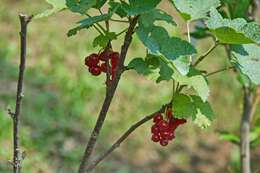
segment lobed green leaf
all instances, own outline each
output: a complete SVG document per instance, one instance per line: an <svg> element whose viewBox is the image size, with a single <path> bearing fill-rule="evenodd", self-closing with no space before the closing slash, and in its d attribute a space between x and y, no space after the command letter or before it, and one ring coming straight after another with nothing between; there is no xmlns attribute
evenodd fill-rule
<svg viewBox="0 0 260 173"><path fill-rule="evenodd" d="M52 8L50 9L48 9L41 13L34 16L35 19L40 18L47 17L60 11L67 8L66 5L66 0L46 0L46 2L50 4L51 6L52 4Z"/></svg>
<svg viewBox="0 0 260 173"><path fill-rule="evenodd" d="M220 5L220 1L218 0L171 0L174 5L184 19L189 21L201 19L206 18L208 13L212 7L216 8L217 7Z"/></svg>
<svg viewBox="0 0 260 173"><path fill-rule="evenodd" d="M211 32L218 38L221 43L236 44L260 43L260 24L253 22L249 23L248 24L246 20L241 18L237 18L232 20L228 19L223 19L216 9L212 8L210 12L210 18L208 19L206 23Z"/></svg>
<svg viewBox="0 0 260 173"><path fill-rule="evenodd" d="M251 44L248 44L244 45L233 45L232 48L232 53L236 59L238 64L239 64L238 68L242 71L241 72L249 77L251 81L257 85L259 85L260 83L260 47L257 45Z"/></svg>
<svg viewBox="0 0 260 173"><path fill-rule="evenodd" d="M162 0L141 0L143 1L137 0L129 0L129 4L127 4L127 3L123 1L121 2L122 4L122 8L129 16L142 14L154 9L161 1Z"/></svg>

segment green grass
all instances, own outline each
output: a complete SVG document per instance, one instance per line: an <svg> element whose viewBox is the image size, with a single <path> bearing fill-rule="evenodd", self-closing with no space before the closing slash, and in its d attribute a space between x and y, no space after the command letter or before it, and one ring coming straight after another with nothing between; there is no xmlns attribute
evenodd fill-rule
<svg viewBox="0 0 260 173"><path fill-rule="evenodd" d="M28 34L28 57L25 81L25 87L22 111L22 146L28 155L22 164L25 173L42 172L46 173L53 172L67 173L75 172L79 164L88 137L95 122L104 97L104 76L98 78L90 76L83 64L84 57L97 49L93 49L91 41L97 33L93 30L80 32L76 37L66 38L66 32L80 17L68 12L64 12L49 18L34 21L30 24ZM209 78L211 90L210 100L215 110L217 117L212 127L207 130L201 130L191 124L185 126L179 129L176 141L167 148L162 148L150 142L150 123L146 124L135 132L123 145L96 170L97 173L104 172L128 173L133 172L160 172L163 166L172 165L169 169L177 168L185 172L189 172L188 168L192 167L191 155L197 155L196 149L200 148L199 140L206 145L210 144L211 139L215 141L214 146L223 143L217 140L216 129L236 131L239 125L239 115L241 111L241 101L240 86L231 71ZM0 31L1 35L0 44L0 129L0 172L10 172L11 166L6 162L12 158L12 140L11 136L12 128L11 121L5 109L9 106L13 109L15 100L16 80L18 72L19 42L18 38L19 24L17 14L22 11L32 15L43 10L48 6L43 2L34 2L27 0L19 1L10 1L4 0L0 8ZM158 85L139 76L134 72L127 72L123 76L109 112L97 146L97 154L109 147L115 139L133 123L138 120L144 115L149 114L168 101L171 96L171 83L163 82ZM201 65L201 69L218 69L226 64L225 56L223 48L219 48ZM131 58L144 55L143 46L135 37L126 61L130 62ZM200 53L207 49L209 40L205 40L198 46ZM119 50L122 38L113 44L115 50ZM113 29L120 31L125 26L115 25ZM201 157L201 165L206 164ZM213 168L217 167L213 164L208 166ZM228 157L223 158L227 163ZM225 170L224 166L220 167Z"/></svg>

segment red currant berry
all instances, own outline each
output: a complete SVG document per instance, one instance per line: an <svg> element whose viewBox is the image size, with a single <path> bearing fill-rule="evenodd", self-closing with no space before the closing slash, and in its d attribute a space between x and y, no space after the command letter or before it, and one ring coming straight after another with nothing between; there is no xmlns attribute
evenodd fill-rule
<svg viewBox="0 0 260 173"><path fill-rule="evenodd" d="M101 74L101 70L100 67L96 66L97 67L90 67L89 70L92 75L97 76Z"/></svg>
<svg viewBox="0 0 260 173"><path fill-rule="evenodd" d="M102 72L106 73L107 71L107 67L106 63L102 63L100 67Z"/></svg>
<svg viewBox="0 0 260 173"><path fill-rule="evenodd" d="M166 131L167 132L162 132L161 135L163 138L168 139L170 133Z"/></svg>
<svg viewBox="0 0 260 173"><path fill-rule="evenodd" d="M112 66L117 66L119 58L119 53L118 52L114 52L110 54L110 57Z"/></svg>
<svg viewBox="0 0 260 173"><path fill-rule="evenodd" d="M111 52L109 50L105 50L107 51L103 51L99 56L99 59L103 61L107 61L110 57Z"/></svg>
<svg viewBox="0 0 260 173"><path fill-rule="evenodd" d="M151 132L154 134L158 134L159 132L159 128L155 125L153 125L151 129Z"/></svg>
<svg viewBox="0 0 260 173"><path fill-rule="evenodd" d="M92 67L97 65L99 62L99 56L98 55L93 53L94 54L92 54L85 58L85 65L89 66L87 67Z"/></svg>
<svg viewBox="0 0 260 173"><path fill-rule="evenodd" d="M169 135L167 139L169 140L173 140L175 137L174 133L172 132L173 133L169 133Z"/></svg>
<svg viewBox="0 0 260 173"><path fill-rule="evenodd" d="M159 142L160 141L160 137L159 136L154 134L153 136L152 134L152 138L151 138L153 142Z"/></svg>
<svg viewBox="0 0 260 173"><path fill-rule="evenodd" d="M168 144L168 140L160 140L160 145L163 146L167 146Z"/></svg>
<svg viewBox="0 0 260 173"><path fill-rule="evenodd" d="M163 120L163 116L159 113L157 114L153 117L153 122L158 123L162 120Z"/></svg>
<svg viewBox="0 0 260 173"><path fill-rule="evenodd" d="M160 121L158 125L159 125L160 132L161 131L167 131L169 129L169 125L168 125L167 121L163 120L161 121Z"/></svg>

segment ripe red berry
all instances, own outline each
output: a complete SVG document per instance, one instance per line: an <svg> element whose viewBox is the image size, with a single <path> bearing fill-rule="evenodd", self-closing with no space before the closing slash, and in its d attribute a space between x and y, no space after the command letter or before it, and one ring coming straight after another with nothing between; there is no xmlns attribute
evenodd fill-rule
<svg viewBox="0 0 260 173"><path fill-rule="evenodd" d="M159 129L158 126L154 125L153 125L151 129L151 132L154 134L158 134L159 133Z"/></svg>
<svg viewBox="0 0 260 173"><path fill-rule="evenodd" d="M152 134L152 138L151 138L153 142L159 142L160 141L160 137L159 136L154 134L153 136Z"/></svg>
<svg viewBox="0 0 260 173"><path fill-rule="evenodd" d="M102 63L100 67L102 72L106 73L107 71L107 67L106 63Z"/></svg>
<svg viewBox="0 0 260 173"><path fill-rule="evenodd" d="M168 138L166 139L171 140L172 140L176 137L175 136L173 132L170 132Z"/></svg>
<svg viewBox="0 0 260 173"><path fill-rule="evenodd" d="M158 123L162 120L163 120L163 116L159 113L157 114L153 117L153 122Z"/></svg>
<svg viewBox="0 0 260 173"><path fill-rule="evenodd" d="M168 139L170 133L167 131L163 132L162 131L161 135L164 139Z"/></svg>
<svg viewBox="0 0 260 173"><path fill-rule="evenodd" d="M87 67L92 67L97 65L99 62L99 56L96 54L94 53L85 58L85 65L89 66Z"/></svg>
<svg viewBox="0 0 260 173"><path fill-rule="evenodd" d="M168 141L166 140L160 140L160 145L163 146L167 146L168 145Z"/></svg>
<svg viewBox="0 0 260 173"><path fill-rule="evenodd" d="M115 68L118 64L119 57L119 53L118 52L114 52L110 54L110 56L112 67L114 66Z"/></svg>
<svg viewBox="0 0 260 173"><path fill-rule="evenodd" d="M101 74L101 68L97 66L93 67L91 67L90 66L89 71L92 75L97 76Z"/></svg>
<svg viewBox="0 0 260 173"><path fill-rule="evenodd" d="M163 120L158 123L158 124L160 131L165 131L169 129L169 125L168 125L167 121Z"/></svg>
<svg viewBox="0 0 260 173"><path fill-rule="evenodd" d="M110 57L111 51L107 50L103 51L99 56L99 59L103 61L107 61Z"/></svg>

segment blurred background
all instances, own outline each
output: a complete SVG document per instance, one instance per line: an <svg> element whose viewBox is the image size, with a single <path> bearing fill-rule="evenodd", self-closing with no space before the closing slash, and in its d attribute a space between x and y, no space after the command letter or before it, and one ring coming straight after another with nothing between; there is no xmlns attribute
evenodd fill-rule
<svg viewBox="0 0 260 173"><path fill-rule="evenodd" d="M21 141L23 150L26 151L26 158L23 162L23 172L30 173L68 173L75 172L79 165L87 140L95 122L104 97L105 88L104 81L105 77L101 76L97 78L90 75L84 65L84 57L99 49L93 49L92 42L97 34L94 30L82 31L76 36L67 38L66 33L71 26L82 17L65 11L51 17L34 21L29 25L28 36L28 50L27 67L25 75L25 85L24 96L21 118L22 118ZM97 167L94 173L230 173L235 173L239 165L239 159L238 146L225 141L220 138L218 131L229 131L238 135L242 108L242 95L240 85L234 73L232 71L220 73L209 78L211 91L210 100L216 115L216 119L208 129L200 129L189 122L177 130L176 139L165 148L150 141L151 134L150 129L152 122L147 123L134 132L116 151ZM11 172L11 164L7 161L12 159L12 122L6 111L8 107L14 109L19 60L19 24L18 13L23 12L29 14L36 14L50 7L44 1L18 0L1 0L0 5L0 173ZM171 98L171 83L164 82L157 84L142 77L130 71L124 74L109 112L101 134L99 138L95 155L102 153L132 124L144 116L156 110ZM204 70L214 71L228 64L224 48L220 46L199 67ZM173 8L166 2L161 5L167 11L172 14L180 28L168 28L173 35L185 38L185 25ZM132 58L144 56L144 47L135 36L127 58L128 63ZM252 148L253 171L260 170L260 147ZM208 38L195 43L199 53L206 51L213 42ZM125 24L114 23L111 29L115 31L120 31L125 28ZM115 50L119 51L122 37L112 43ZM254 118L260 117L260 111L259 106Z"/></svg>

